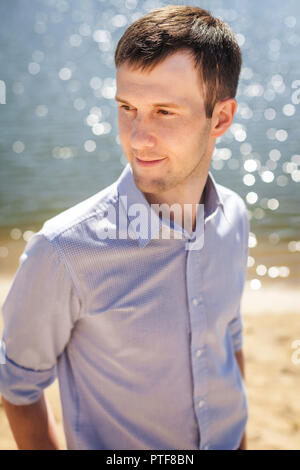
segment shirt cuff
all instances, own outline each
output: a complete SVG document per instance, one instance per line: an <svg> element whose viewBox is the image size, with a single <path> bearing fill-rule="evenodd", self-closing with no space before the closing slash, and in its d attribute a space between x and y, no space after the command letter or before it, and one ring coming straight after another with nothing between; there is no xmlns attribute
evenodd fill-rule
<svg viewBox="0 0 300 470"><path fill-rule="evenodd" d="M53 383L57 376L57 368L56 363L52 368L45 370L36 370L25 368L17 364L5 355L0 364L0 392L6 400L15 405L25 405L33 403L39 400L44 388L48 387L52 383Z"/></svg>

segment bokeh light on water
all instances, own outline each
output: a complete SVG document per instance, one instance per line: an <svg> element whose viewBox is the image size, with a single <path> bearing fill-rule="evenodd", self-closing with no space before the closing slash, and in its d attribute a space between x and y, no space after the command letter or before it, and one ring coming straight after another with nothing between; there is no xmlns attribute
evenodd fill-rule
<svg viewBox="0 0 300 470"><path fill-rule="evenodd" d="M0 79L5 81L7 92L6 105L0 105L0 159L1 234L8 234L11 240L28 240L46 219L99 191L117 178L126 162L117 135L117 112L114 100L116 82L113 55L118 39L129 24L150 10L168 3L150 0L71 0L16 0L0 3ZM218 140L211 164L211 169L216 181L237 191L247 204L251 228L249 240L248 279L252 290L260 290L266 281L289 280L300 281L300 148L298 134L300 91L300 64L299 60L300 32L299 6L297 0L252 2L229 0L198 0L191 2L168 2L201 6L228 22L235 33L243 54L243 63L237 97L238 107L234 122L229 131ZM0 242L0 263L10 255L5 243Z"/></svg>

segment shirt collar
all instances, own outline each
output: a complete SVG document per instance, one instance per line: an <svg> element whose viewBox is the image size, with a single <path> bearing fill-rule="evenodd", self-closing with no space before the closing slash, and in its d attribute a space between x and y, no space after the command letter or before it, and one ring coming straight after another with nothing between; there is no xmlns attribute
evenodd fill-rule
<svg viewBox="0 0 300 470"><path fill-rule="evenodd" d="M225 204L219 188L211 172L209 170L207 180L205 186L205 221L209 220L216 212L218 207L220 206L222 210L224 217L230 225L230 217L228 212L227 207L225 209Z"/></svg>
<svg viewBox="0 0 300 470"><path fill-rule="evenodd" d="M128 221L131 222L137 216L134 211L128 210L135 204L142 204L144 211L142 215L148 217L148 229L142 234L138 233L143 230L140 226L138 231L131 227L131 236L137 239L141 247L146 246L149 242L165 224L169 228L169 221L166 223L162 217L161 219L148 202L144 195L135 184L131 166L128 162L117 180L117 185L119 200L126 213ZM192 235L183 228L174 222L170 224L173 231L181 233L183 238L190 240L203 236L204 229L204 225L215 216L220 206L225 217L228 223L231 223L225 211L224 204L222 197L215 181L209 170L205 186L204 201L204 218L201 210L197 213L196 230Z"/></svg>

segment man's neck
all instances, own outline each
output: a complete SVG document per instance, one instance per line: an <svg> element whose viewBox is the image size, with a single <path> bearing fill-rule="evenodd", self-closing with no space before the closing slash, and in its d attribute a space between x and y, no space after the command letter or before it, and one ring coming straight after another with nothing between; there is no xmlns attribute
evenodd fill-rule
<svg viewBox="0 0 300 470"><path fill-rule="evenodd" d="M206 174L201 175L198 180L194 182L194 184L187 188L175 188L160 194L144 193L144 195L150 205L155 204L157 205L166 204L169 209L174 203L175 207L179 204L181 208L180 215L181 213L181 222L175 217L175 221L183 226L187 226L192 228L192 232L195 231L196 225L196 219L198 204L204 204L205 196L205 186L208 175L208 169ZM172 221L174 220L174 215L172 210L169 214ZM156 209L154 205L153 207L154 211Z"/></svg>

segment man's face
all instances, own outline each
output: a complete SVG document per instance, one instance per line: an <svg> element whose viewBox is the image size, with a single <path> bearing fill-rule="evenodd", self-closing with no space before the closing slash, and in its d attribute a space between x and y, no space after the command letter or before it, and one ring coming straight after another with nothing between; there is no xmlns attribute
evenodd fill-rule
<svg viewBox="0 0 300 470"><path fill-rule="evenodd" d="M132 168L136 185L144 193L160 194L165 191L184 189L195 184L208 168L215 141L210 135L211 121L207 119L205 113L204 99L201 89L198 72L194 68L192 58L184 51L179 51L167 58L150 72L133 71L126 63L118 67L116 76L117 88L116 98L119 103L118 116L119 134L123 151Z"/></svg>

